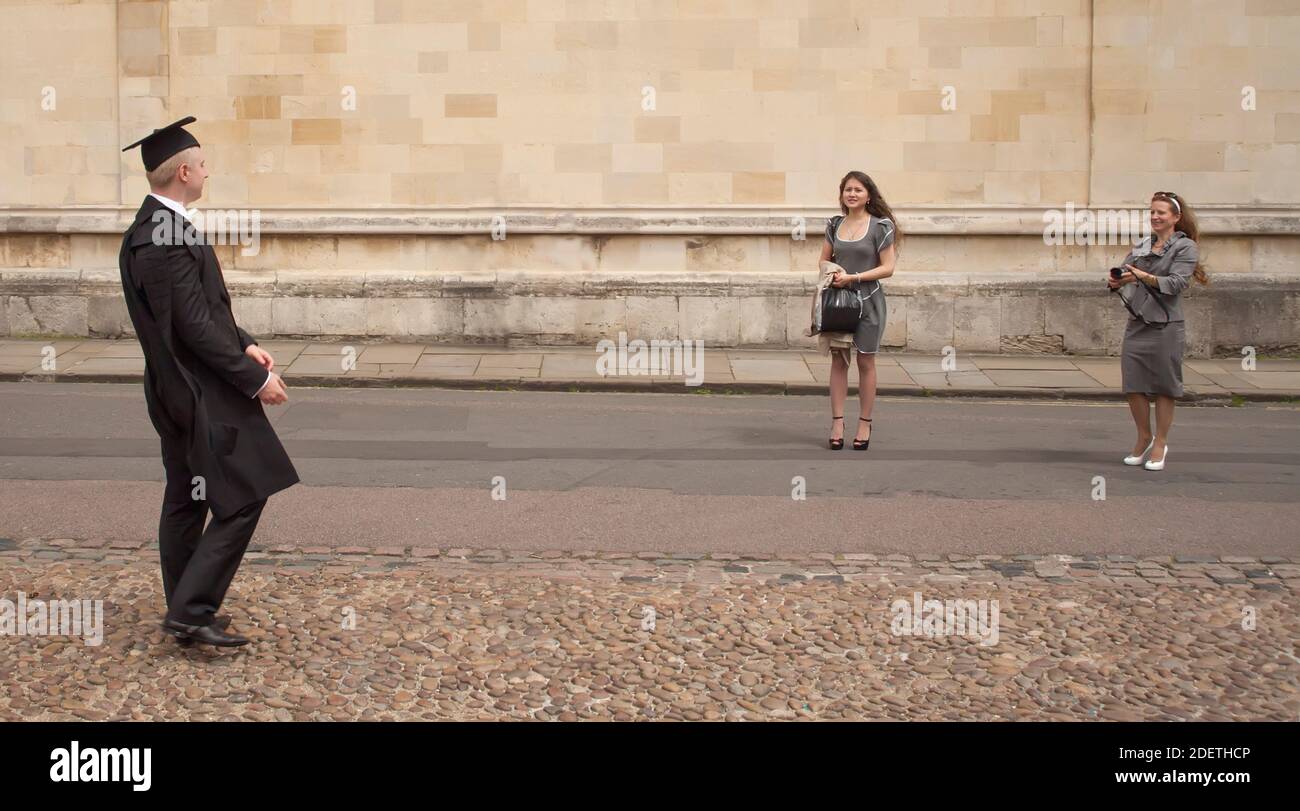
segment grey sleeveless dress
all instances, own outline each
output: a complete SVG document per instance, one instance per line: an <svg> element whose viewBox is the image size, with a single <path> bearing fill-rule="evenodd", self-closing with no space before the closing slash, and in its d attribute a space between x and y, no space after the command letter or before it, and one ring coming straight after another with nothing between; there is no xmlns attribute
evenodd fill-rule
<svg viewBox="0 0 1300 811"><path fill-rule="evenodd" d="M827 241L831 243L833 261L852 274L869 271L881 265L880 253L894 243L895 227L891 220L871 216L866 232L858 240L845 240L840 237L839 228L844 219L841 214L828 220L825 234ZM854 333L854 346L859 353L873 354L879 351L887 319L887 306L883 288L878 280L852 284L849 289L858 290L863 299L863 314Z"/></svg>

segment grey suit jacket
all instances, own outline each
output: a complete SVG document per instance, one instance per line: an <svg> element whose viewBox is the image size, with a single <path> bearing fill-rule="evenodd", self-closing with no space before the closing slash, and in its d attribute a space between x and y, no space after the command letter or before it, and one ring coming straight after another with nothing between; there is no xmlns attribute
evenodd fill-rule
<svg viewBox="0 0 1300 811"><path fill-rule="evenodd" d="M1167 309L1169 321L1183 321L1182 295L1191 282L1199 257L1198 244L1180 231L1175 231L1166 245L1158 252L1152 250L1154 235L1148 236L1126 255L1120 266L1131 264L1158 277L1158 287L1151 287L1140 281L1120 288L1119 293L1129 304L1132 309L1148 321L1155 323L1165 322Z"/></svg>

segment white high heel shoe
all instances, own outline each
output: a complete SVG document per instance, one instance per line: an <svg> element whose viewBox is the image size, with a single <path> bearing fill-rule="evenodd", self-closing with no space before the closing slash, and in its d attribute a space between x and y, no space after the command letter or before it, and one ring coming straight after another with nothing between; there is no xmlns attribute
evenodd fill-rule
<svg viewBox="0 0 1300 811"><path fill-rule="evenodd" d="M1125 465L1134 466L1145 464L1154 445L1154 436L1144 451L1140 455L1136 456L1131 455L1124 457L1123 462Z"/></svg>
<svg viewBox="0 0 1300 811"><path fill-rule="evenodd" d="M1145 469L1151 471L1160 471L1164 469L1168 453L1168 447L1166 444L1165 453L1159 461L1150 460L1144 463Z"/></svg>

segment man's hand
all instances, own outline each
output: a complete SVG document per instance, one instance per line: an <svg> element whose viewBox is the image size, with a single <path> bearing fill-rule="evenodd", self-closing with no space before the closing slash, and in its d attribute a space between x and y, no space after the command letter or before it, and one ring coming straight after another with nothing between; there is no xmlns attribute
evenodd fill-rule
<svg viewBox="0 0 1300 811"><path fill-rule="evenodd" d="M270 378L266 384L258 395L258 399L264 404L269 405L277 405L287 402L287 394L281 377L275 373L271 373Z"/></svg>
<svg viewBox="0 0 1300 811"><path fill-rule="evenodd" d="M255 344L250 344L245 350L245 354L253 359L260 365L268 371L273 371L274 367L274 361L271 355Z"/></svg>

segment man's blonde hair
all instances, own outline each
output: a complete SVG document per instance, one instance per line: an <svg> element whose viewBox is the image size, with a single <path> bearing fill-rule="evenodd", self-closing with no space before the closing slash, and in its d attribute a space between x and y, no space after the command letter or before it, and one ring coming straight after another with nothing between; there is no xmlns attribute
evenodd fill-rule
<svg viewBox="0 0 1300 811"><path fill-rule="evenodd" d="M173 180L181 165L190 162L197 147L191 146L170 157L156 168L145 173L151 188L157 188L166 186Z"/></svg>

